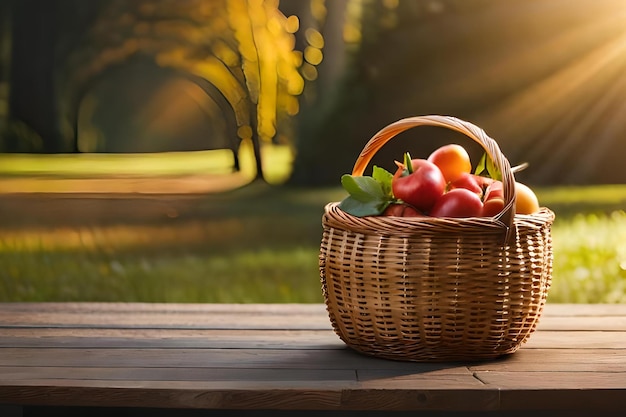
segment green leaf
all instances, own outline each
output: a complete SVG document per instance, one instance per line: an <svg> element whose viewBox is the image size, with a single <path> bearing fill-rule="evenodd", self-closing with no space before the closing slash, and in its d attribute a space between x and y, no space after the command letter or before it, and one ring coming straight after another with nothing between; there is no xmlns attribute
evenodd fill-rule
<svg viewBox="0 0 626 417"><path fill-rule="evenodd" d="M405 170L406 174L404 175L409 175L413 173L414 172L412 164L412 159L409 153L410 152L405 152L404 156L404 160Z"/></svg>
<svg viewBox="0 0 626 417"><path fill-rule="evenodd" d="M339 207L344 211L352 215L360 217L378 215L384 211L391 202L390 200L382 200L374 199L367 202L364 202L357 200L351 196L348 196L340 202Z"/></svg>
<svg viewBox="0 0 626 417"><path fill-rule="evenodd" d="M367 203L374 200L383 200L386 196L382 185L372 177L366 176L354 176L346 174L341 177L341 182L344 189L349 193L351 197L361 202Z"/></svg>
<svg viewBox="0 0 626 417"><path fill-rule="evenodd" d="M475 175L484 176L497 180L502 181L502 174L501 172L486 152L485 152L479 161L475 170Z"/></svg>
<svg viewBox="0 0 626 417"><path fill-rule="evenodd" d="M341 201L339 207L350 214L361 217L381 214L394 199L391 184L393 178L392 174L380 167L374 166L372 176L354 176L346 174L341 177L341 182L343 187L350 195Z"/></svg>
<svg viewBox="0 0 626 417"><path fill-rule="evenodd" d="M475 170L474 174L480 176L487 176L483 174L487 174L486 163L487 157L488 159L487 153L483 153L483 154L476 167Z"/></svg>
<svg viewBox="0 0 626 417"><path fill-rule="evenodd" d="M377 182L381 184L382 189L385 196L389 197L390 199L393 198L392 183L393 178L393 174L383 168L377 166L373 166L372 178L374 178Z"/></svg>

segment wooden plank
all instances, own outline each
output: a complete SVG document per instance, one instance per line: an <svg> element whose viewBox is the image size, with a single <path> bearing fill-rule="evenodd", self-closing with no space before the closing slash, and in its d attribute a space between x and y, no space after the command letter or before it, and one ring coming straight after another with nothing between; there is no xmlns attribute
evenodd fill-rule
<svg viewBox="0 0 626 417"><path fill-rule="evenodd" d="M224 328L269 329L330 329L330 323L323 304L196 304L132 303L44 303L7 303L0 306L0 326L9 327L22 326L110 328L178 328L201 329ZM539 325L539 329L588 330L600 329L607 330L626 330L626 305L602 305L591 308L586 305L547 304ZM581 317L577 321L568 320L569 317Z"/></svg>
<svg viewBox="0 0 626 417"><path fill-rule="evenodd" d="M547 305L546 303L542 317L552 317L556 316L569 317L594 316L598 317L605 316L626 316L626 304L570 304L550 303L548 299Z"/></svg>
<svg viewBox="0 0 626 417"><path fill-rule="evenodd" d="M225 374L221 377L209 377L194 379L178 379L166 380L159 378L138 380L131 378L118 379L106 378L73 378L66 373L66 378L27 378L23 376L19 379L8 381L0 380L0 393L9 388L30 387L30 391L43 387L52 387L119 388L164 390L168 389L173 392L194 389L214 390L233 389L253 391L261 391L266 389L297 390L322 389L335 390L339 389L348 390L376 390L387 391L387 395L391 397L396 389L405 390L448 390L453 391L464 390L476 392L485 389L485 384L470 375L451 375L447 374L416 377L411 379L405 378L404 385L400 386L399 380L380 379L363 382L355 382L353 378L348 377L335 380L323 378L324 373L312 372L313 378L307 378L287 370L267 370L254 372L254 378L247 378L243 375L243 371ZM304 375L311 371L304 370Z"/></svg>
<svg viewBox="0 0 626 417"><path fill-rule="evenodd" d="M323 304L193 304L139 303L8 303L0 305L0 327L45 327L128 328L224 329L232 328L249 329L330 329L330 321Z"/></svg>
<svg viewBox="0 0 626 417"><path fill-rule="evenodd" d="M443 367L441 369L428 372L403 371L399 370L393 371L377 369L357 369L357 375L359 383L359 389L373 390L378 389L388 390L393 389L439 390L448 389L453 390L484 389L484 383L475 377L473 373L465 366L450 366L449 368Z"/></svg>
<svg viewBox="0 0 626 417"><path fill-rule="evenodd" d="M537 331L531 335L529 339L524 345L525 348L556 349L580 348L595 349L620 349L626 346L626 332L604 331Z"/></svg>
<svg viewBox="0 0 626 417"><path fill-rule="evenodd" d="M626 331L626 316L576 316L574 320L572 316L545 316L540 319L537 331L552 330L579 331L585 330L589 331L593 330L598 331Z"/></svg>
<svg viewBox="0 0 626 417"><path fill-rule="evenodd" d="M405 386L394 389L369 389L362 387L351 388L342 381L265 381L261 383L253 381L139 381L66 380L54 381L54 385L48 380L26 380L15 383L0 383L0 403L14 403L25 404L124 407L209 408L242 409L264 407L271 409L341 409L364 410L454 410L473 411L558 409L603 410L624 410L623 400L625 392L623 388L615 389L570 387L566 388L549 388L544 390L540 387L504 389L492 383L481 389L438 389L426 386L422 390ZM531 377L528 385L532 385L532 381L544 375ZM623 387L623 381L617 381L617 387Z"/></svg>
<svg viewBox="0 0 626 417"><path fill-rule="evenodd" d="M57 349L3 348L0 357L0 371L6 367L96 367L129 368L136 367L157 368L161 367L234 368L251 369L255 368L288 369L292 368L305 369L367 369L371 370L382 369L390 372L415 373L423 373L464 366L459 364L420 363L384 360L363 355L347 348L328 350L275 350L267 349L260 352L255 349L83 349Z"/></svg>
<svg viewBox="0 0 626 417"><path fill-rule="evenodd" d="M625 415L626 409L624 402L626 392L622 389L598 389L594 388L586 389L579 388L565 389L552 388L548 389L531 389L518 389L510 390L504 389L500 391L500 409L510 411L530 410L517 415L537 415L537 410L544 411L539 415L546 416L602 416L621 417Z"/></svg>
<svg viewBox="0 0 626 417"><path fill-rule="evenodd" d="M437 389L429 388L417 389L400 387L396 389L371 389L363 388L345 390L342 397L342 408L352 410L414 411L418 410L439 411L451 411L455 412L462 411L495 411L500 409L499 391L495 390L459 389Z"/></svg>
<svg viewBox="0 0 626 417"><path fill-rule="evenodd" d="M233 367L237 368L256 367L289 368L295 365L313 368L328 367L339 364L352 358L358 360L354 353L346 349L342 350L322 351L316 350L263 350L261 354L257 349L69 349L4 348L0 357L0 366L12 366L16 364L25 367L56 366L81 367L166 367L170 366L183 367Z"/></svg>
<svg viewBox="0 0 626 417"><path fill-rule="evenodd" d="M197 389L208 391L237 390L262 392L269 389L274 390L287 390L291 392L313 390L321 390L321 391L342 389L354 383L353 381L346 382L345 380L331 381L325 380L287 379L273 378L271 376L264 380L235 379L231 380L174 380L170 381L162 380L138 380L78 379L67 378L63 379L25 379L14 381L0 381L0 394L9 389L24 388L23 392L32 391L41 388L106 388L110 389L123 388L130 390L145 389L167 391L174 393Z"/></svg>
<svg viewBox="0 0 626 417"><path fill-rule="evenodd" d="M92 339L92 343L96 343L101 339L111 338L130 339L155 339L168 337L189 339L194 338L205 338L213 334L216 330L208 329L120 329L98 328L58 328L20 327L0 328L0 340L5 339L41 339L45 342L46 339L68 338L87 339ZM270 332L274 330L261 330L264 332ZM253 332L256 330L247 330L247 332ZM298 332L298 330L293 330L293 332Z"/></svg>
<svg viewBox="0 0 626 417"><path fill-rule="evenodd" d="M200 314L196 312L175 313L149 312L128 312L124 313L92 312L27 312L0 311L0 328L23 327L73 328L117 328L146 329L156 328L191 329L287 329L326 330L332 328L328 316L322 315L296 314L287 313L283 314L264 314L244 313L240 314L230 313Z"/></svg>
<svg viewBox="0 0 626 417"><path fill-rule="evenodd" d="M106 407L173 408L222 409L230 409L309 410L331 410L341 408L343 383L324 381L311 381L305 390L301 387L293 388L291 382L267 382L261 388L257 384L233 382L192 382L158 381L151 382L119 381L112 387L107 381L63 381L63 385L48 385L46 380L34 380L28 385L0 385L0 403L27 405Z"/></svg>
<svg viewBox="0 0 626 417"><path fill-rule="evenodd" d="M22 312L37 313L75 313L79 314L106 313L122 315L130 313L161 313L184 314L223 314L238 315L242 314L259 315L273 315L278 316L286 314L307 315L326 315L326 309L324 305L319 303L276 303L272 304L244 303L148 303L132 302L128 303L110 302L13 302L0 304L0 311L4 311L16 313Z"/></svg>
<svg viewBox="0 0 626 417"><path fill-rule="evenodd" d="M59 367L45 366L37 367L10 366L0 368L3 380L19 386L20 381L47 380L47 385L51 385L60 380L87 381L192 381L247 381L251 382L268 381L286 381L292 383L300 381L342 381L346 384L352 383L356 384L356 371L352 369L315 369L303 367L277 368L258 368L208 367L204 366L192 367L72 367L63 366Z"/></svg>
<svg viewBox="0 0 626 417"><path fill-rule="evenodd" d="M500 359L473 363L419 363L383 360L360 354L348 348L333 332L323 304L265 305L251 304L40 303L0 303L0 404L194 408L302 410L402 410L477 411L559 409L626 412L626 305L547 305L538 329L518 352Z"/></svg>
<svg viewBox="0 0 626 417"><path fill-rule="evenodd" d="M64 302L16 302L0 303L0 312L6 311L13 312L63 312L100 313L107 312L121 314L132 312L176 312L205 314L206 313L247 313L280 315L288 311L298 314L326 314L326 307L321 303L197 303L152 303L130 302Z"/></svg>
<svg viewBox="0 0 626 417"><path fill-rule="evenodd" d="M586 372L574 371L576 372L564 371L557 372L551 371L539 371L517 372L513 375L509 372L497 371L476 371L475 376L486 384L504 390L603 390L614 389L621 390L626 397L626 382L624 373L618 372Z"/></svg>
<svg viewBox="0 0 626 417"><path fill-rule="evenodd" d="M46 385L59 384L67 384L59 381L81 381L88 385L95 380L100 387L104 381L110 381L113 386L119 381L147 382L152 381L167 381L236 382L253 386L260 386L255 382L286 382L292 388L315 381L331 381L335 383L341 382L345 388L390 389L394 388L411 389L463 389L484 388L484 384L465 367L456 367L425 372L412 372L381 370L325 369L289 368L248 368L244 369L226 368L153 368L131 367L126 368L86 367L40 367L36 369L19 367L6 367L2 369L6 379L5 385L28 385L35 380L47 380Z"/></svg>
<svg viewBox="0 0 626 417"><path fill-rule="evenodd" d="M331 331L316 330L308 331L250 330L206 330L190 331L143 330L135 336L131 330L117 331L86 329L77 330L59 329L47 329L38 335L38 329L27 330L0 337L0 347L105 347L178 348L212 348L223 349L227 348L272 349L334 349L346 347L344 343ZM522 347L524 349L620 349L626 346L626 332L606 331L536 331ZM26 333L30 336L20 336Z"/></svg>
<svg viewBox="0 0 626 417"><path fill-rule="evenodd" d="M3 366L0 384L9 384L24 380L48 379L92 380L173 381L266 381L270 380L283 381L360 381L360 386L370 388L376 387L385 389L418 387L419 389L453 387L481 387L488 382L481 377L485 371L495 375L507 374L509 379L533 377L546 373L560 375L569 372L603 375L615 374L618 380L621 373L623 383L626 372L623 359L587 362L571 366L574 362L538 363L533 366L525 360L487 363L478 365L460 366L425 367L421 370L414 369L382 369L364 368L352 369L358 366L318 367L303 366L281 367L268 367L252 365L237 367L232 364L225 363L223 367L202 364L195 367L178 366L174 367L146 367L134 366L122 367L46 366ZM553 382L552 389L565 388Z"/></svg>
<svg viewBox="0 0 626 417"><path fill-rule="evenodd" d="M613 373L620 372L626 374L626 346L624 349L606 350L584 349L521 349L517 352L497 360L468 365L470 370L474 372L486 371L501 372L534 372L538 371L549 372L600 372Z"/></svg>
<svg viewBox="0 0 626 417"><path fill-rule="evenodd" d="M0 347L70 347L85 348L92 347L123 348L127 347L160 348L197 348L238 349L242 348L257 349L305 349L309 348L333 349L346 347L336 334L328 330L206 330L187 332L182 337L178 331L158 329L148 332L143 330L140 335L135 335L131 330L127 329L119 336L104 336L112 332L105 332L99 329L86 329L80 332L73 330L66 330L59 333L54 331L48 331L45 337L35 329L29 329L28 336L13 335L0 338Z"/></svg>
<svg viewBox="0 0 626 417"><path fill-rule="evenodd" d="M133 313L156 313L201 314L205 313L216 314L230 314L234 315L245 314L263 314L280 316L285 314L308 315L326 315L325 304L317 303L304 304L300 303L277 303L273 304L243 303L141 303L137 302L127 303L105 302L13 302L0 304L0 312L13 312L52 313L56 312L81 314L100 313L124 314ZM548 302L544 308L543 317L558 316L575 317L584 316L626 316L626 304L565 304Z"/></svg>
<svg viewBox="0 0 626 417"><path fill-rule="evenodd" d="M107 312L124 314L130 312L164 312L229 313L237 314L244 313L267 314L279 315L288 312L299 314L325 314L326 310L324 305L320 303L272 303L268 304L252 303L158 303L122 302L10 302L0 304L0 310L4 311L25 312L77 312L81 313L98 312ZM608 315L626 315L626 304L565 304L548 302L544 309L544 314L550 316L574 316L589 315L593 316Z"/></svg>
<svg viewBox="0 0 626 417"><path fill-rule="evenodd" d="M537 372L533 371L509 373L511 372L489 371L487 372L476 372L475 376L489 386L497 387L500 393L500 408L504 410L586 410L593 411L595 416L599 411L626 411L626 405L623 400L626 396L626 379L623 372L568 372Z"/></svg>
<svg viewBox="0 0 626 417"><path fill-rule="evenodd" d="M6 398L19 399L20 404L64 405L70 403L81 406L97 406L202 408L257 409L261 407L271 409L323 409L374 410L439 410L497 409L499 400L497 390L482 390L475 387L459 388L459 383L454 384L457 389L451 389L447 384L442 388L432 388L439 386L440 379L434 376L430 387L427 381L422 381L422 391L409 387L394 389L363 388L344 381L322 381L308 380L286 381L281 380L253 381L139 381L64 380L53 381L54 385L48 380L26 380L11 384L0 384L0 403Z"/></svg>
<svg viewBox="0 0 626 417"><path fill-rule="evenodd" d="M0 313L20 314L18 313L47 314L61 313L66 314L91 314L96 313L121 315L133 313L141 314L146 313L194 314L198 315L209 314L224 314L239 315L243 314L256 315L274 315L278 316L286 314L307 315L317 316L326 314L326 307L320 303L312 303L308 304L292 303L257 304L253 303L164 303L116 302L8 302L0 304ZM591 305L592 307L586 309L577 304L546 304L543 315L554 315L559 316L566 315L607 315L603 313L609 311L615 313L611 315L624 315L624 309L622 305Z"/></svg>
<svg viewBox="0 0 626 417"><path fill-rule="evenodd" d="M178 332L158 330L147 335L136 337L127 329L124 337L107 337L98 331L91 330L85 335L76 336L74 331L72 336L60 336L52 335L44 337L31 336L27 337L14 336L0 337L0 347L37 347L48 348L53 347L86 348L92 347L121 348L197 348L236 349L240 348L257 349L334 349L346 347L344 343L333 332L315 330L311 331L251 330L211 330L199 331L195 334L181 337Z"/></svg>

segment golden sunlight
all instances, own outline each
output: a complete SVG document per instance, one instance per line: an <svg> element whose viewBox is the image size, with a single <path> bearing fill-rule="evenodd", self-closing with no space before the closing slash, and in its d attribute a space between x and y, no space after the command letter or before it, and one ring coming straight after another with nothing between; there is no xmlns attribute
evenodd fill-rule
<svg viewBox="0 0 626 417"><path fill-rule="evenodd" d="M485 109L480 117L483 124L491 126L500 136L514 139L516 149L535 161L544 159L548 162L533 167L531 175L535 178L559 176L566 182L582 182L595 170L600 168L616 143L623 143L625 138L617 138L613 132L626 118L626 1L607 0L595 2L569 2L570 10L547 11L543 25L551 29L545 33L527 32L528 43L510 46L507 59L502 59L489 66L480 77L491 79L491 88L506 91L513 79L525 85L519 87L495 108ZM485 82L477 82L476 76L470 75L455 85L457 91L470 91L478 86L485 87ZM594 141L583 156L579 151L584 142ZM519 134L519 125L524 127L524 136ZM590 138L591 131L602 133ZM577 169L563 169L574 164Z"/></svg>

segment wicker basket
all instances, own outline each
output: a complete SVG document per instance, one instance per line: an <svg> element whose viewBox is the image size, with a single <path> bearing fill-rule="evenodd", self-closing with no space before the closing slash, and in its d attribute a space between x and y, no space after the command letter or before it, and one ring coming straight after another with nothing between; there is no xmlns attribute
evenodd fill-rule
<svg viewBox="0 0 626 417"><path fill-rule="evenodd" d="M383 128L365 145L354 166L353 175L362 175L374 154L390 139L409 128L426 125L442 127L461 132L481 145L503 174L505 209L494 218L423 218L371 216L359 218L342 211L336 203L329 203L322 218L323 232L319 261L322 290L331 323L338 336L350 347L362 353L389 359L416 361L484 360L515 352L534 331L543 309L551 282L553 256L551 234L554 213L545 207L533 215L514 215L515 181L509 162L502 154L496 142L481 129L470 123L447 116L420 116L400 120Z"/></svg>

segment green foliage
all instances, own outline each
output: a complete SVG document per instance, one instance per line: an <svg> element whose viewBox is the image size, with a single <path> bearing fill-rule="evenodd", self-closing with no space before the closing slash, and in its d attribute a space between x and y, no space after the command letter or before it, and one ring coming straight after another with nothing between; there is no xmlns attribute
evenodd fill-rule
<svg viewBox="0 0 626 417"><path fill-rule="evenodd" d="M23 122L14 120L12 120L5 125L0 122L0 152L36 152L41 151L43 146L41 137L31 128Z"/></svg>
<svg viewBox="0 0 626 417"><path fill-rule="evenodd" d="M187 214L168 221L146 223L140 213L130 213L117 221L71 226L58 225L50 228L45 224L16 230L12 227L4 229L0 236L0 301L82 301L245 302L322 302L317 267L322 206L327 199L336 200L344 193L340 189L310 191L288 190L280 191L255 184L229 193L193 198L194 203Z"/></svg>
<svg viewBox="0 0 626 417"><path fill-rule="evenodd" d="M501 172L486 152L482 156L477 165L474 173L475 175L484 176L495 179L495 180L502 181L502 174Z"/></svg>
<svg viewBox="0 0 626 417"><path fill-rule="evenodd" d="M594 303L626 303L626 213L622 211L615 211L608 214L579 214L555 223L553 233L555 252L553 284L549 294L549 300L555 302Z"/></svg>
<svg viewBox="0 0 626 417"><path fill-rule="evenodd" d="M184 251L162 249L157 252L121 253L91 253L78 249L67 251L44 250L24 252L7 250L7 242L3 242L3 268L9 266L0 273L0 301L89 301L235 302L322 302L321 293L315 277L317 273L317 263L312 248L270 248L255 250L248 250L227 254L216 252L212 253L199 249Z"/></svg>
<svg viewBox="0 0 626 417"><path fill-rule="evenodd" d="M144 154L98 154L94 153L80 154L28 154L24 153L8 154L0 154L0 176L26 176L33 175L65 178L78 177L94 177L112 175L127 175L148 176L171 175L187 175L222 172L232 172L233 158L232 153L228 150L220 149L216 150L189 152L164 152Z"/></svg>
<svg viewBox="0 0 626 417"><path fill-rule="evenodd" d="M298 97L304 88L304 80L298 70L302 60L302 51L294 50L297 19L284 16L278 8L278 2L248 2L240 0L224 0L205 2L194 0L165 0L158 2L132 2L117 0L107 3L76 47L70 52L63 66L59 69L62 89L61 107L71 120L74 116L86 92L94 88L94 84L117 68L126 66L135 55L149 56L157 66L175 70L191 78L206 80L213 89L206 92L216 100L224 98L229 109L220 110L234 113L240 139L250 139L256 135L269 144L284 124L289 124L289 116L298 112Z"/></svg>
<svg viewBox="0 0 626 417"><path fill-rule="evenodd" d="M340 202L340 208L348 213L357 216L368 216L381 214L393 200L392 186L391 184L393 175L384 169L374 165L372 176L355 176L346 174L341 177L341 181L343 188L350 194Z"/></svg>

